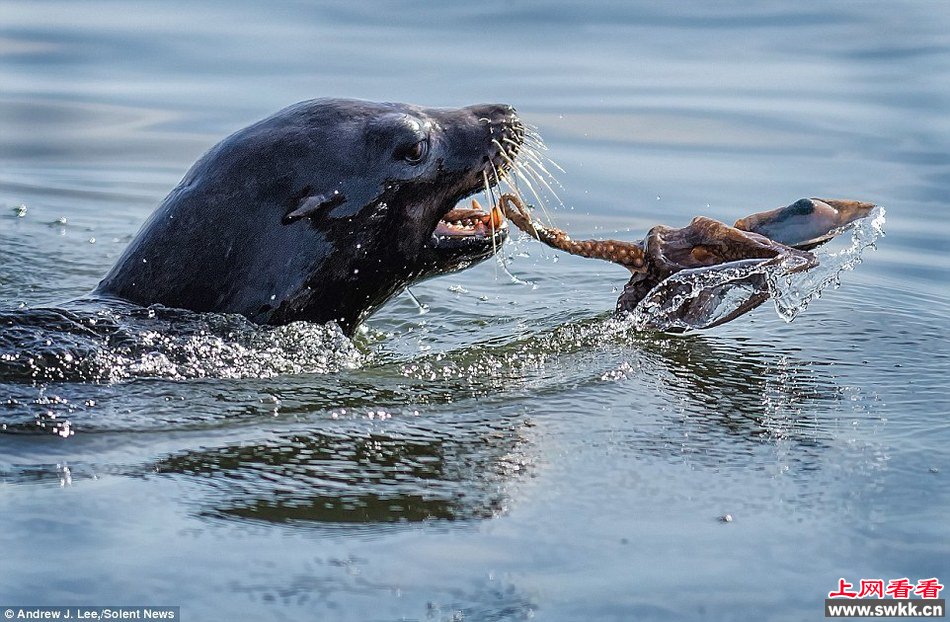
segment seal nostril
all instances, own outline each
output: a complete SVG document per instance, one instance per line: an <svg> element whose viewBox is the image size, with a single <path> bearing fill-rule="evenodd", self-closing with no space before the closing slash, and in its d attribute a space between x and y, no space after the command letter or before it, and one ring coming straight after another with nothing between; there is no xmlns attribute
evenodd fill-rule
<svg viewBox="0 0 950 622"><path fill-rule="evenodd" d="M501 125L510 123L518 118L513 106L506 104L485 104L470 107L469 110L481 121L487 120L492 125Z"/></svg>

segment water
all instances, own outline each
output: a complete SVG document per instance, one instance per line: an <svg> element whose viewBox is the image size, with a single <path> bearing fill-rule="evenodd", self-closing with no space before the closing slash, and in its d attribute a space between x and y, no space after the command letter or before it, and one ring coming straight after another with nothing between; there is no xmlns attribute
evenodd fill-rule
<svg viewBox="0 0 950 622"><path fill-rule="evenodd" d="M6 2L0 14L0 288L4 314L26 305L38 326L61 327L53 356L8 370L0 380L0 604L180 604L186 620L319 619L348 620L789 620L820 619L822 599L839 578L950 578L948 523L948 251L950 178L950 11L941 3L690 3L634 5L506 2L459 5L326 3ZM447 106L506 100L541 131L562 172L554 222L576 236L638 238L654 223L682 226L695 214L730 220L807 196L855 198L887 206L887 238L789 324L766 306L725 326L682 336L638 332L610 313L627 274L617 266L555 254L524 238L507 243L505 267L492 263L412 288L427 313L405 295L389 303L351 344L319 326L259 331L234 318L134 317L154 327L149 337L125 331L137 310L121 308L89 327L90 309L39 310L88 293L189 164L220 137L292 102L324 94Z"/></svg>

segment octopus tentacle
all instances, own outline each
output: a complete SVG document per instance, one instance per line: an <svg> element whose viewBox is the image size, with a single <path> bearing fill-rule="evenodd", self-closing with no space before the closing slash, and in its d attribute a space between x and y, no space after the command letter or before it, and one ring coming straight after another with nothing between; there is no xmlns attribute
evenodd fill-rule
<svg viewBox="0 0 950 622"><path fill-rule="evenodd" d="M646 256L643 249L638 244L619 240L574 240L565 232L559 229L540 225L532 221L527 208L518 196L503 193L499 199L498 205L510 221L521 230L550 247L578 256L605 260L622 265L633 272L646 272Z"/></svg>

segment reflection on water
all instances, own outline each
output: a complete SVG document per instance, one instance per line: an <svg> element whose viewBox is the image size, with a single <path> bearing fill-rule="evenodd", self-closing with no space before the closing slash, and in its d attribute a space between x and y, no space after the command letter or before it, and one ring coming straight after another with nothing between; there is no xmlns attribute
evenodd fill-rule
<svg viewBox="0 0 950 622"><path fill-rule="evenodd" d="M813 415L816 402L840 400L841 389L830 374L809 362L799 360L792 354L780 352L762 352L756 346L740 342L725 344L699 338L662 340L658 354L662 356L666 369L656 375L670 395L686 398L690 404L683 408L690 413L691 425L706 429L706 434L727 434L753 439L760 437L779 439L792 438L807 443L816 441L815 435L827 434Z"/></svg>
<svg viewBox="0 0 950 622"><path fill-rule="evenodd" d="M87 3L11 1L0 13L0 500L5 525L0 602L102 604L123 593L132 602L177 602L192 619L499 620L810 618L838 576L942 576L947 556L948 394L950 311L947 271L950 72L949 11L935 3L679 3L675 5L500 2L436 6L323 2ZM196 158L221 137L296 100L329 95L452 106L502 99L539 127L561 171L552 220L578 237L638 239L655 223L682 226L697 214L728 221L803 196L848 197L888 205L888 236L857 270L788 325L765 307L711 332L678 337L634 330L630 321L610 317L625 271L548 252L518 238L505 245L506 269L490 264L412 287L428 314L403 297L385 306L352 343L318 326L260 330L236 318L65 304L90 292L150 212Z"/></svg>
<svg viewBox="0 0 950 622"><path fill-rule="evenodd" d="M519 430L528 423L497 418L480 421L469 418L419 421L412 415L392 426L380 425L367 429L362 415L349 416L356 420L346 427L296 428L261 441L192 450L161 459L154 467L158 474L195 478L203 484L197 498L198 511L210 516L240 518L283 523L381 523L490 518L505 508L506 479L525 474L529 463L522 450L526 441ZM370 414L370 421L393 417L382 409Z"/></svg>
<svg viewBox="0 0 950 622"><path fill-rule="evenodd" d="M754 344L699 337L676 337L634 331L628 320L609 318L563 325L524 340L373 365L372 360L350 378L333 375L306 375L247 385L240 395L226 396L216 384L190 386L187 404L179 397L183 386L165 382L140 385L63 383L17 386L4 406L5 432L78 434L83 443L63 462L47 467L21 464L5 473L8 483L63 481L65 468L71 484L111 474L171 477L190 489L188 506L199 516L284 523L367 524L492 518L508 507L511 480L530 474L537 457L530 429L536 424L517 407L519 394L543 407L570 386L580 389L625 381L648 388L643 405L651 404L659 394L676 405L663 429L626 432L627 440L642 455L676 460L695 453L694 465L721 466L743 454L734 444L791 441L801 446L799 461L821 459L807 448L830 438L836 418L815 416L817 403L841 401L843 390L828 373L785 352L764 352ZM160 455L144 462L135 454L154 443L148 436L164 439L153 449ZM149 435L126 448L123 431ZM41 460L41 449L23 457ZM268 415L273 423L257 431Z"/></svg>

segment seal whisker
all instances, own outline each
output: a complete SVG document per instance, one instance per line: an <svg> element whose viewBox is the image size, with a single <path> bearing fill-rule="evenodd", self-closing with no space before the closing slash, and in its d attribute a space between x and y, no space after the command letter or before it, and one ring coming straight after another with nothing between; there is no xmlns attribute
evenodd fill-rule
<svg viewBox="0 0 950 622"><path fill-rule="evenodd" d="M483 169L483 178L485 190L490 198L489 204L492 210L497 209L497 203L495 199L493 190L489 182L487 171ZM489 226L491 230L491 236L493 256L498 256L497 251L495 228L495 218L489 217ZM497 170L492 162L492 168L494 172L497 184L501 182ZM499 258L504 268L504 256ZM497 280L497 271L495 277Z"/></svg>
<svg viewBox="0 0 950 622"><path fill-rule="evenodd" d="M536 166L551 180L563 189L563 187L554 175L549 171L547 169L537 153L532 148L528 147L522 151L523 156ZM563 173L564 171L558 167ZM551 161L552 164L557 165Z"/></svg>
<svg viewBox="0 0 950 622"><path fill-rule="evenodd" d="M522 121L522 125L525 137L528 138L532 138L541 142L541 138L539 128L533 124Z"/></svg>
<svg viewBox="0 0 950 622"><path fill-rule="evenodd" d="M497 140L492 141L501 148L501 156L506 160L509 165L511 173L513 172L525 181L539 202L542 201L540 197L533 189L530 182L522 169L525 165L525 163L513 160L501 146Z"/></svg>
<svg viewBox="0 0 950 622"><path fill-rule="evenodd" d="M519 186L517 182L517 178L513 177L510 174L506 173L503 179L508 187L509 193L513 194L518 197L518 199L524 203L524 199Z"/></svg>
<svg viewBox="0 0 950 622"><path fill-rule="evenodd" d="M531 164L523 161L522 166L525 171L532 174L538 182L544 186L551 194L557 202L563 206L563 203L558 195L548 183L537 171L532 168Z"/></svg>
<svg viewBox="0 0 950 622"><path fill-rule="evenodd" d="M540 151L547 151L548 148L538 134L532 133L526 135L524 142L528 145L532 147L536 148Z"/></svg>
<svg viewBox="0 0 950 622"><path fill-rule="evenodd" d="M521 194L520 190L516 182L512 183L512 179L509 174L511 172L516 172L519 165L520 167L520 163L515 163L515 161L509 160L512 164L511 169L505 173L504 179L508 180L509 186L514 189L514 193L520 198ZM496 172L497 175L497 169Z"/></svg>
<svg viewBox="0 0 950 622"><path fill-rule="evenodd" d="M531 182L527 175L519 168L515 172L518 176L527 186L529 190L538 202L538 206L541 210L549 226L553 226L553 220L547 212L544 201L531 183Z"/></svg>
<svg viewBox="0 0 950 622"><path fill-rule="evenodd" d="M524 175L519 173L519 176L510 176L509 185L518 201L518 205L522 206L522 209L526 211L526 207L529 203L525 199L524 195L519 184L519 177L524 181ZM544 201L539 197L537 193L527 180L525 180L531 192L537 200L541 211L544 218L550 223L552 220L545 207ZM542 257L548 258L549 256L546 251L547 247L543 246L540 249ZM535 237L537 234L530 234Z"/></svg>
<svg viewBox="0 0 950 622"><path fill-rule="evenodd" d="M511 157L500 142L496 139L492 139L493 144L497 146L499 150L499 155L508 166L509 170L513 170L518 167L518 163L516 163L515 159ZM494 162L491 162L493 169L495 169L496 179L499 179L498 172L495 168Z"/></svg>
<svg viewBox="0 0 950 622"><path fill-rule="evenodd" d="M525 157L521 159L521 165L525 172L531 174L539 184L543 185L563 207L564 203L553 188L544 177L546 176L554 182L562 189L564 188L554 175L545 167L538 152L530 145L526 145L522 152ZM558 164L549 158L546 158L556 166ZM535 167L544 172L543 176ZM540 146L545 149L547 148L542 145ZM558 169L562 168L558 165Z"/></svg>
<svg viewBox="0 0 950 622"><path fill-rule="evenodd" d="M516 176L524 181L530 191L537 201L542 213L549 224L553 222L545 207L545 202L541 197L532 184L527 174L522 170L524 163L519 161L517 162L509 158L510 169ZM517 195L521 198L520 190L516 184Z"/></svg>
<svg viewBox="0 0 950 622"><path fill-rule="evenodd" d="M503 141L511 145L520 152L522 148L527 146L523 142L521 143L515 141L507 137L503 137Z"/></svg>
<svg viewBox="0 0 950 622"><path fill-rule="evenodd" d="M543 167L545 165L541 162L541 158L538 155L537 151L534 150L534 147L526 146L522 151L522 156ZM546 168L544 172L550 175L552 175Z"/></svg>
<svg viewBox="0 0 950 622"><path fill-rule="evenodd" d="M498 186L499 194L504 194L507 192L512 192L517 193L517 189L513 185L511 180L510 171L504 171L501 176L498 182ZM503 189L502 184L505 184Z"/></svg>
<svg viewBox="0 0 950 622"><path fill-rule="evenodd" d="M483 176L484 188L487 196L486 196L489 205L494 206L496 203L496 201L493 188L488 177L487 170L482 171ZM498 172L495 168L492 162L492 168L494 172L495 178L498 179Z"/></svg>
<svg viewBox="0 0 950 622"><path fill-rule="evenodd" d="M548 152L548 148L539 136L532 135L525 138L524 144L540 153Z"/></svg>
<svg viewBox="0 0 950 622"><path fill-rule="evenodd" d="M490 206L494 206L496 203L496 199L494 193L494 189L488 176L487 169L482 170L484 190L487 194ZM498 172L493 163L491 163L494 175L496 180L499 180Z"/></svg>
<svg viewBox="0 0 950 622"><path fill-rule="evenodd" d="M566 173L566 171L554 160L549 157L545 156L544 157L545 160L559 171L562 173Z"/></svg>
<svg viewBox="0 0 950 622"><path fill-rule="evenodd" d="M508 192L501 192L496 204L493 196L492 199L493 204L506 215L508 215L502 204L506 195L514 194L518 198L519 204L523 205L519 189L507 171L500 177L499 184L503 181L507 188ZM514 275L511 271L508 264L508 258L502 253L498 253L496 267L500 265L505 274L511 279L511 281L520 285L533 285L533 283L520 278ZM485 190L493 195L494 193L488 184L487 175L485 178ZM503 189L499 187L500 192Z"/></svg>

